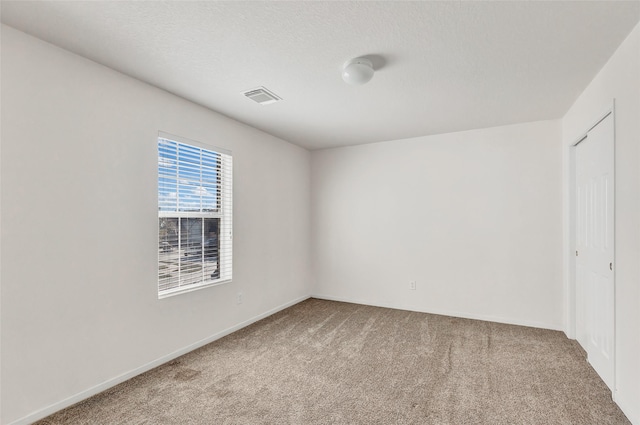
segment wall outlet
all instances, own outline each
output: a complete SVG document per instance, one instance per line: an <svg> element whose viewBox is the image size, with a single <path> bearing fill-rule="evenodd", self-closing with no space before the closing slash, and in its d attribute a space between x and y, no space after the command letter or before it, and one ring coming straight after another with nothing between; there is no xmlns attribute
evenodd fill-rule
<svg viewBox="0 0 640 425"><path fill-rule="evenodd" d="M412 290L416 290L416 281L410 281L409 284L409 289Z"/></svg>
<svg viewBox="0 0 640 425"><path fill-rule="evenodd" d="M237 303L238 304L242 304L243 299L243 295L240 291L239 293L238 291L236 299Z"/></svg>

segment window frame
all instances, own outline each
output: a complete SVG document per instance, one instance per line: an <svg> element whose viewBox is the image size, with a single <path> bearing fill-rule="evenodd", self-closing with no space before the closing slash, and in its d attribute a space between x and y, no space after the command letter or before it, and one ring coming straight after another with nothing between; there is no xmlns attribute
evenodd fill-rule
<svg viewBox="0 0 640 425"><path fill-rule="evenodd" d="M233 246L232 242L233 164L233 157L231 151L179 136L159 131L156 140L156 152L158 163L157 170L157 199L158 227L157 242L158 248L157 283L158 299L161 299L210 287L221 285L232 282L232 275L233 267L232 256ZM176 143L176 151L179 145L183 145L212 153L220 157L219 171L220 175L220 182L216 189L217 207L215 211L181 211L177 202L175 211L161 210L161 163L162 159L160 149L162 140ZM204 268L205 234L204 236L205 219L217 220L218 238L217 269L221 274L219 279L206 279L202 281L188 284L184 284L179 279L177 287L161 290L160 270L162 258L162 239L159 222L163 218L176 218L180 224L182 219L189 218L202 219L202 239L200 239L201 261L201 268ZM182 267L182 254L187 248L183 245L182 236L178 233L177 243L178 268ZM179 185L179 171L176 171L176 185ZM180 233L181 226L179 223L178 228ZM202 159L199 167L202 167Z"/></svg>

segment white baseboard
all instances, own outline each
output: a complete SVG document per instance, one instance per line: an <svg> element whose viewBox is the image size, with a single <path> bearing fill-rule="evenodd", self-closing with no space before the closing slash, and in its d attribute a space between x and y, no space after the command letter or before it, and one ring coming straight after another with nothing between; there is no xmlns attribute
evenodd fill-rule
<svg viewBox="0 0 640 425"><path fill-rule="evenodd" d="M640 425L640 412L638 409L638 404L629 402L623 397L621 397L619 392L616 392L615 402L633 425Z"/></svg>
<svg viewBox="0 0 640 425"><path fill-rule="evenodd" d="M44 418L56 412L68 407L130 379L201 347L265 318L296 304L310 298L310 296L304 296L286 303L240 323L199 341L164 356L144 365L99 384L70 397L39 410L13 422L7 425L27 425Z"/></svg>
<svg viewBox="0 0 640 425"><path fill-rule="evenodd" d="M502 317L486 315L478 315L455 311L438 309L418 309L404 305L396 305L389 303L380 303L367 300L338 297L316 294L312 294L312 298L351 303L380 307L427 313L462 318L486 321L523 326L546 329L559 331L563 331L562 325L554 325L540 322L512 319Z"/></svg>

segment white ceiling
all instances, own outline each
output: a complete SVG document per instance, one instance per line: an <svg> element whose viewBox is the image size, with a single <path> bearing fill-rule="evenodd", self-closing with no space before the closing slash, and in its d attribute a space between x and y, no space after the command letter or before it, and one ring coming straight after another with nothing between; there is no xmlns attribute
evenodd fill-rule
<svg viewBox="0 0 640 425"><path fill-rule="evenodd" d="M375 142L561 117L640 19L640 1L470 2L355 2L225 2L9 1L2 1L2 22L303 147L313 149ZM359 55L371 58L377 71L371 82L363 86L348 86L339 76L344 62ZM284 100L264 107L244 97L240 92L264 85Z"/></svg>

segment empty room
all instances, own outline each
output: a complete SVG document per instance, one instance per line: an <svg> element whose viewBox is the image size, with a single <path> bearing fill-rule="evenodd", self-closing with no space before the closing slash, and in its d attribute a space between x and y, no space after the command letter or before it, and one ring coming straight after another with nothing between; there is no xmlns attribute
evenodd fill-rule
<svg viewBox="0 0 640 425"><path fill-rule="evenodd" d="M640 1L1 1L0 57L0 423L4 425L103 424L213 424L640 425Z"/></svg>

